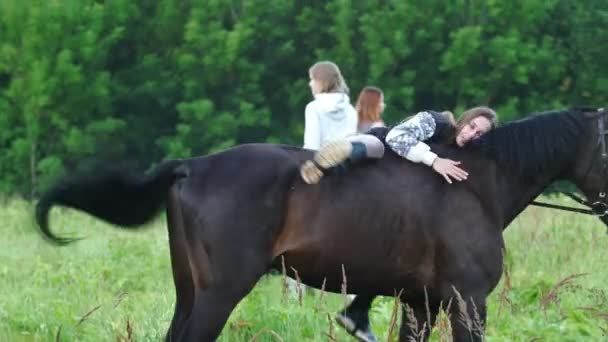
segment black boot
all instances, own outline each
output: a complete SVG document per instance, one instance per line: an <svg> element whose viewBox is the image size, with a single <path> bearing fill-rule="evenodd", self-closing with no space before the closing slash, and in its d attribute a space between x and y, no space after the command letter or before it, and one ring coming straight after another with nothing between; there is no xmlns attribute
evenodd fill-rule
<svg viewBox="0 0 608 342"><path fill-rule="evenodd" d="M363 295L357 295L349 306L336 315L336 320L338 324L345 328L347 332L361 341L366 342L379 342L371 330L368 313L371 307L372 302L375 296Z"/></svg>

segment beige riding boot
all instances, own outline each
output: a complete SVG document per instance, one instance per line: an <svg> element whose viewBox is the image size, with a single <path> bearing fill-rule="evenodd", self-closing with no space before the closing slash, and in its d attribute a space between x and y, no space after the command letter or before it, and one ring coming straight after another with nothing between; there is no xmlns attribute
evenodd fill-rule
<svg viewBox="0 0 608 342"><path fill-rule="evenodd" d="M325 170L338 165L348 159L351 154L353 148L352 143L347 140L339 140L327 144L314 154L314 160L308 160L301 165L300 174L304 181L309 184L317 184L323 176L323 170Z"/></svg>

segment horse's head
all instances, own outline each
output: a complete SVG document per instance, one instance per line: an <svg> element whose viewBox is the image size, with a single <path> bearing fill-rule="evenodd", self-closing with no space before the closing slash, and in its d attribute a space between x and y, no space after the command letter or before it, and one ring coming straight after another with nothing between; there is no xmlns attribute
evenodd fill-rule
<svg viewBox="0 0 608 342"><path fill-rule="evenodd" d="M588 133L583 138L578 155L572 169L572 179L575 184L584 194L586 198L585 202L602 221L608 226L608 110L602 108L598 109L585 109L582 114L587 119Z"/></svg>

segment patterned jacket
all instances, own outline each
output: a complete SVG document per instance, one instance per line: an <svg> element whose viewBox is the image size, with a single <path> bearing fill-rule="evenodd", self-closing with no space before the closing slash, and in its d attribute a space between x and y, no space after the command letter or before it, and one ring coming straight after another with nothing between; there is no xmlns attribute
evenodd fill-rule
<svg viewBox="0 0 608 342"><path fill-rule="evenodd" d="M439 112L431 111L424 111L418 113L414 116L396 125L389 130L385 138L386 144L395 152L401 156L413 162L419 163L421 162L429 166L432 165L437 156L426 143L431 143L441 141L449 134L453 132L453 126L449 119Z"/></svg>

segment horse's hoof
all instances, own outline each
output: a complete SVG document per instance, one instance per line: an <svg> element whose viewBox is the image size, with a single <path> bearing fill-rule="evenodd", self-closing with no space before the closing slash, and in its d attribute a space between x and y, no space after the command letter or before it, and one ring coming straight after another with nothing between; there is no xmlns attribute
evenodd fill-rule
<svg viewBox="0 0 608 342"><path fill-rule="evenodd" d="M315 161L321 168L327 169L335 166L343 162L348 159L352 152L352 145L349 141L345 140L339 140L330 143L321 148L315 155Z"/></svg>
<svg viewBox="0 0 608 342"><path fill-rule="evenodd" d="M300 172L302 179L308 184L317 184L323 176L323 172L310 160L304 163L301 167Z"/></svg>

